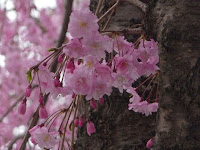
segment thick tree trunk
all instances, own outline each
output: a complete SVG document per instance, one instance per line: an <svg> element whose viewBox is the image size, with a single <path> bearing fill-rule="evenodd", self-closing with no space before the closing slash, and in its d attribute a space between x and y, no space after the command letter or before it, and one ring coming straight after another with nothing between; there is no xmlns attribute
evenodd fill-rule
<svg viewBox="0 0 200 150"><path fill-rule="evenodd" d="M200 65L200 0L151 0L146 19L145 26L147 29L147 33L159 42L160 68L161 69L160 78L159 107L156 134L154 142L154 150L193 150L200 149ZM154 135L155 125L155 116L146 117L128 110L128 94L121 95L115 90L112 95L107 100L105 106L101 107L96 111L91 111L91 117L95 124L98 132L89 137L86 133L86 127L78 132L78 139L76 145L76 149L81 150L134 150L145 149L145 142ZM131 26L132 21L145 17L138 9L129 3L120 3L112 22L110 28L121 28ZM132 40L134 36L126 35Z"/></svg>
<svg viewBox="0 0 200 150"><path fill-rule="evenodd" d="M160 63L161 75L160 77L159 108L154 150L163 150L167 149L172 150L200 150L200 76L200 21L199 23L200 15L200 0L158 0L152 5L149 16L151 22L155 23L150 25L152 30L150 30L157 39L159 43Z"/></svg>

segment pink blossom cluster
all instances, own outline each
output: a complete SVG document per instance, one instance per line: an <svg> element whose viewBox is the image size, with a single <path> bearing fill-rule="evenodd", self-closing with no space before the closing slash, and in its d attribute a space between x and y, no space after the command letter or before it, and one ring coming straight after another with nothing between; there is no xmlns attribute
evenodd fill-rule
<svg viewBox="0 0 200 150"><path fill-rule="evenodd" d="M74 103L82 100L82 97L89 101L92 108L97 110L97 105L96 101L99 101L100 105L104 103L104 95L110 96L113 87L118 88L121 94L125 90L133 96L130 99L129 109L146 115L147 116L157 111L158 103L156 102L151 103L146 100L142 100L132 86L133 82L143 75L148 76L155 73L159 69L157 65L158 61L159 61L157 43L153 40L147 41L143 38L137 48L131 43L125 40L123 36L116 35L112 38L106 35L100 34L98 30L98 19L88 8L84 7L84 9L76 10L73 11L70 17L69 30L68 30L72 37L67 44L60 48L60 54L58 58L59 68L56 74L50 73L47 67L49 63L48 61L42 63L37 67L38 83L40 87L40 91L44 93L49 93L54 99L59 95L66 96L71 94L74 99ZM41 148L49 148L54 145L48 144L53 140L51 136L52 134L42 127L33 132L31 132L33 144L38 144ZM89 136L97 131L92 121L86 116L86 112L80 112L81 116L75 116L73 122L74 126L78 126L83 127L85 118L87 121L87 132ZM41 118L47 118L47 112L43 104L42 94L41 92L39 97L40 109L39 114ZM26 93L29 95L29 88ZM75 106L70 108L75 110ZM23 101L22 103L23 107L25 105ZM25 112L22 109L21 114ZM42 140L42 144L38 142Z"/></svg>

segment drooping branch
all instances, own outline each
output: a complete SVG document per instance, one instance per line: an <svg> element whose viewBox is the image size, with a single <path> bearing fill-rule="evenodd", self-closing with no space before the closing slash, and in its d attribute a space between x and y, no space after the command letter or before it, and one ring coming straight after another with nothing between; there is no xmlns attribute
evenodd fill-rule
<svg viewBox="0 0 200 150"><path fill-rule="evenodd" d="M72 11L72 8L73 0L67 0L65 4L65 9L64 20L62 26L62 27L58 40L56 47L58 48L61 47L65 40L67 29L68 29L69 17ZM25 150L26 144L30 135L29 131L32 127L36 125L39 118L39 105L31 120L31 122L28 129L27 130L22 142L20 149L21 150ZM54 62L50 70L51 72L55 72L57 67L57 61L54 61ZM48 99L48 95L50 94L46 94L44 98L45 104ZM55 60L57 60L56 58Z"/></svg>

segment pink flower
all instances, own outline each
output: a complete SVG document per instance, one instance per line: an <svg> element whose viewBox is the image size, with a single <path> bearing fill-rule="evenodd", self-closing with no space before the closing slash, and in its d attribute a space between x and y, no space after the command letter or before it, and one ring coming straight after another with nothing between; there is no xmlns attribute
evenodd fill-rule
<svg viewBox="0 0 200 150"><path fill-rule="evenodd" d="M91 86L91 77L87 74L86 70L79 68L78 70L77 68L74 72L73 76L72 76L68 78L67 77L66 83L69 84L69 85L75 94L78 95L78 94L87 95L90 90Z"/></svg>
<svg viewBox="0 0 200 150"><path fill-rule="evenodd" d="M96 132L95 126L94 126L93 122L89 121L88 120L87 127L87 132L90 137L91 135L91 134Z"/></svg>
<svg viewBox="0 0 200 150"><path fill-rule="evenodd" d="M24 115L26 111L26 103L27 99L25 97L20 104L18 108L18 113L22 115Z"/></svg>
<svg viewBox="0 0 200 150"><path fill-rule="evenodd" d="M48 118L48 114L46 108L42 105L40 105L39 114L39 115L41 119L45 119Z"/></svg>
<svg viewBox="0 0 200 150"><path fill-rule="evenodd" d="M33 141L33 144L39 144L37 145L41 148L46 148L50 149L50 148L54 147L57 142L56 137L58 134L53 132L49 132L47 128L45 127L41 127L40 129L40 127L36 129L32 132L31 133L31 141Z"/></svg>
<svg viewBox="0 0 200 150"><path fill-rule="evenodd" d="M134 44L127 42L124 38L124 36L116 36L114 40L114 50L120 54L122 54L120 56L128 53L129 50L130 52L133 48L132 49L133 45Z"/></svg>
<svg viewBox="0 0 200 150"><path fill-rule="evenodd" d="M63 52L67 55L72 58L72 57L75 58L79 58L85 56L86 56L86 54L85 50L84 50L81 42L79 38L75 38L71 40L66 46L63 50Z"/></svg>
<svg viewBox="0 0 200 150"><path fill-rule="evenodd" d="M119 89L120 93L123 93L123 89L126 89L126 87L130 87L133 82L133 80L129 77L130 76L125 74L119 73L121 74L115 73L112 74L112 75L114 79L113 86Z"/></svg>
<svg viewBox="0 0 200 150"><path fill-rule="evenodd" d="M99 61L101 58L105 58L105 51L111 52L112 50L112 45L110 40L105 36L100 35L98 32L91 32L89 37L88 35L88 37L83 39L83 42L84 48L87 52L89 54L96 57Z"/></svg>
<svg viewBox="0 0 200 150"><path fill-rule="evenodd" d="M27 97L29 97L31 93L31 85L30 85L26 88L25 95Z"/></svg>
<svg viewBox="0 0 200 150"><path fill-rule="evenodd" d="M146 146L148 149L152 147L153 143L153 139L149 139L146 145Z"/></svg>
<svg viewBox="0 0 200 150"><path fill-rule="evenodd" d="M89 100L93 98L96 100L97 100L105 95L105 94L110 95L112 91L112 86L107 85L106 83L102 82L102 79L100 78L96 78L94 77L92 81L93 81L93 84L91 89L89 93L87 94L86 99Z"/></svg>
<svg viewBox="0 0 200 150"><path fill-rule="evenodd" d="M86 9L81 9L81 11L74 10L71 14L70 19L69 26L69 30L70 34L74 37L78 37L79 38L90 35L92 31L98 31L98 26L97 22L98 20L97 16L96 16L87 8L88 9L84 8Z"/></svg>

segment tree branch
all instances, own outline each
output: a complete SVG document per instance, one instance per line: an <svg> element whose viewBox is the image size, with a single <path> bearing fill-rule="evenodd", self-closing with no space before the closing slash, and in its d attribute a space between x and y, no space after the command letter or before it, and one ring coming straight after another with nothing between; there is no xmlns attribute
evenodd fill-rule
<svg viewBox="0 0 200 150"><path fill-rule="evenodd" d="M118 1L105 13L99 18L98 23L102 23L101 22L103 19L104 18L114 9L118 6L120 0L116 0Z"/></svg>
<svg viewBox="0 0 200 150"><path fill-rule="evenodd" d="M4 115L0 118L0 122L2 122L5 117L9 114L18 103L22 100L25 95L23 94L22 96L18 98L14 104L10 107L8 109ZM32 87L32 91L33 89L38 87L38 85L35 85Z"/></svg>
<svg viewBox="0 0 200 150"><path fill-rule="evenodd" d="M72 11L72 8L73 0L66 0L65 3L66 1L65 5L65 9L64 20L63 22L61 31L59 37L56 47L58 48L61 47L64 42L66 37L66 33L68 29L69 18ZM57 63L54 63L51 68L51 72L55 72L57 67ZM55 60L57 60L56 58Z"/></svg>
<svg viewBox="0 0 200 150"><path fill-rule="evenodd" d="M12 150L13 145L18 141L18 140L23 138L24 134L21 135L16 137L9 143L8 148L7 150Z"/></svg>
<svg viewBox="0 0 200 150"><path fill-rule="evenodd" d="M147 10L147 5L139 0L120 0L123 1L127 1L140 8L140 10L141 8L143 12L146 12Z"/></svg>
<svg viewBox="0 0 200 150"><path fill-rule="evenodd" d="M68 29L69 17L72 11L72 8L73 0L66 0L65 7L64 21L63 22L61 31L59 37L56 47L58 48L61 47L65 40L67 29ZM32 127L36 125L39 118L39 114L38 116L39 110L39 105L31 120L31 122L28 129L27 130L22 142L20 149L21 150L25 150L26 144L30 135L29 131ZM51 72L55 72L57 67L57 61L55 61L50 70ZM45 94L44 100L46 101L48 100L48 96L50 94L47 94L46 96Z"/></svg>

